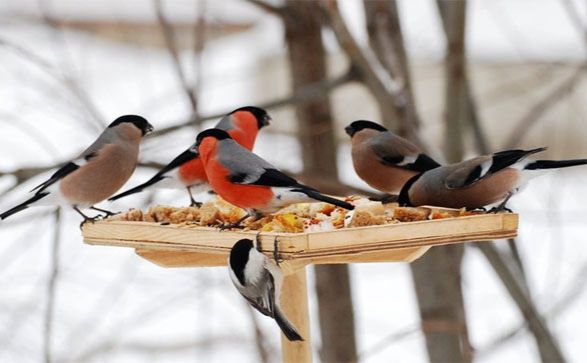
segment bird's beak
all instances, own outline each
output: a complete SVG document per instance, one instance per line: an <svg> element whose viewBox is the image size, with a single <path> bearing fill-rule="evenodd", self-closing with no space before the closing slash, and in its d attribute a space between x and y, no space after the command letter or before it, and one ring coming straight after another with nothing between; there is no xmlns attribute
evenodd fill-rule
<svg viewBox="0 0 587 363"><path fill-rule="evenodd" d="M262 124L264 126L268 126L272 120L270 116L268 115L267 115L263 117Z"/></svg>
<svg viewBox="0 0 587 363"><path fill-rule="evenodd" d="M351 137L353 136L354 132L354 131L353 127L349 125L350 126L345 127L345 132Z"/></svg>
<svg viewBox="0 0 587 363"><path fill-rule="evenodd" d="M153 133L154 128L153 126L149 124L146 129L145 132L144 136L145 135L150 134L152 131Z"/></svg>

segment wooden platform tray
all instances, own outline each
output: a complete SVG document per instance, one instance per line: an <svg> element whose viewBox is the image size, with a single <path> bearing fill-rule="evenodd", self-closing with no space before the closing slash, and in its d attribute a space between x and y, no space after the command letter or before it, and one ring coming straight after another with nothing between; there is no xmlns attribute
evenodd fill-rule
<svg viewBox="0 0 587 363"><path fill-rule="evenodd" d="M498 213L432 220L343 229L331 231L307 233L283 233L263 232L260 236L263 251L269 255L273 253L274 239L278 241L279 256L283 261L281 265L285 273L290 273L308 264L321 264L367 262L400 261L410 262L418 258L432 246L468 241L479 241L513 237L517 235L518 215L510 213ZM242 238L256 239L257 231L220 231L216 228L202 227L186 225L162 225L158 223L142 222L100 221L93 224L85 224L83 228L84 241L89 244L135 248L139 255L161 266L168 267L226 266L226 260L231 247L238 240Z"/></svg>

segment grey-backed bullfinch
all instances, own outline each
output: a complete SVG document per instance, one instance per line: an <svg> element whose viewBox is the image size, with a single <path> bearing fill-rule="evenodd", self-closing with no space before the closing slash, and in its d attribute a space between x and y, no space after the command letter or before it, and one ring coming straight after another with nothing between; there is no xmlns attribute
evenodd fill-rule
<svg viewBox="0 0 587 363"><path fill-rule="evenodd" d="M109 125L96 140L76 159L65 164L59 169L47 180L33 189L34 195L23 203L1 214L0 219L4 219L33 205L70 205L84 218L84 222L93 219L80 212L80 208L89 208L110 214L110 212L94 207L94 204L105 200L125 184L135 170L137 163L141 138L153 130L153 126L142 117L134 115L126 115L118 118Z"/></svg>
<svg viewBox="0 0 587 363"><path fill-rule="evenodd" d="M508 199L525 185L529 179L542 174L542 170L561 168L587 164L587 159L552 161L554 160L533 160L528 156L545 150L545 147L529 150L509 150L478 157L458 163L439 167L415 176L406 183L399 194L399 204L412 206L431 205L452 208L477 209L499 203L492 211L503 210Z"/></svg>
<svg viewBox="0 0 587 363"><path fill-rule="evenodd" d="M346 133L351 137L353 166L359 177L374 189L391 194L398 194L404 183L417 174L437 167L441 165L422 152L419 147L407 140L389 131L379 124L364 120L359 120L353 122L345 128Z"/></svg>
<svg viewBox="0 0 587 363"><path fill-rule="evenodd" d="M264 214L275 212L291 204L318 200L351 210L354 206L341 200L323 195L313 188L300 184L294 179L288 176L260 157L235 142L226 131L218 129L211 129L201 132L197 137L196 146L201 157L208 180L214 192L230 203L246 210L248 214L241 221L250 216L258 218ZM239 226L237 222L233 227Z"/></svg>
<svg viewBox="0 0 587 363"><path fill-rule="evenodd" d="M192 146L179 155L147 181L131 189L110 198L111 201L137 193L151 187L167 189L187 189L190 198L191 206L199 206L202 204L194 200L192 193L195 189L196 192L208 191L209 187L202 162L192 144ZM269 124L271 119L265 110L257 107L250 106L246 106L237 109L224 116L215 127L227 131L233 139L247 149L252 150L259 130Z"/></svg>
<svg viewBox="0 0 587 363"><path fill-rule="evenodd" d="M257 310L263 314L274 319L288 340L293 341L302 341L303 339L296 330L294 326L287 319L282 312L279 303L282 282L283 278L281 269L275 263L254 247L252 239L241 239L231 248L228 264L230 278L236 288L243 297ZM260 249L258 242L256 247Z"/></svg>

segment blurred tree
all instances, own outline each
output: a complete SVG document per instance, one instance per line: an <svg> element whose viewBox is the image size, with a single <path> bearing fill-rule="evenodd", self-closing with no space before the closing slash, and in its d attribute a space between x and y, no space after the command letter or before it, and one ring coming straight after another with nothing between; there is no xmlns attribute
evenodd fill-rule
<svg viewBox="0 0 587 363"><path fill-rule="evenodd" d="M357 358L355 338L354 317L348 266L344 265L315 266L316 282L316 289L318 300L320 328L322 345L319 352L322 362L355 362ZM286 38L293 92L307 86L326 79L326 52L323 44L319 17L321 13L319 3L288 0L285 8L287 15L283 17L286 29ZM305 174L334 179L338 178L337 163L337 148L333 120L327 92L322 97L296 105L296 114L298 122L298 137L301 147Z"/></svg>

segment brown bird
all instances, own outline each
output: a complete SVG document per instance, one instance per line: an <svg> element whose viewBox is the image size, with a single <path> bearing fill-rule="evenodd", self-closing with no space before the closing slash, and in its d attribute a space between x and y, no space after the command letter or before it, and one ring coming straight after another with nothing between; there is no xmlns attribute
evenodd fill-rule
<svg viewBox="0 0 587 363"><path fill-rule="evenodd" d="M4 219L33 205L69 205L84 218L84 222L96 218L91 218L82 213L79 208L90 208L111 215L111 212L94 207L93 205L106 199L123 186L133 173L137 164L139 145L142 137L153 130L153 126L144 118L134 115L126 115L118 118L107 127L91 146L86 149L78 158L65 164L59 169L47 180L32 190L36 193L25 202L14 207L0 215L0 219Z"/></svg>
<svg viewBox="0 0 587 363"><path fill-rule="evenodd" d="M541 175L543 170L561 168L587 164L587 159L565 160L558 161L550 160L531 160L528 156L545 150L547 148L538 148L530 150L509 150L478 157L458 163L439 167L414 176L405 184L400 193L398 202L402 205L414 206L429 205L452 208L480 209L493 204L500 203L491 211L499 211L507 208L505 206L510 197L521 189L529 179Z"/></svg>
<svg viewBox="0 0 587 363"><path fill-rule="evenodd" d="M351 138L352 148L352 157L354 168L359 177L372 187L380 191L391 194L397 194L405 183L411 178L419 173L436 168L441 165L425 154L413 143L389 131L384 127L371 121L359 120L353 122L344 129Z"/></svg>

